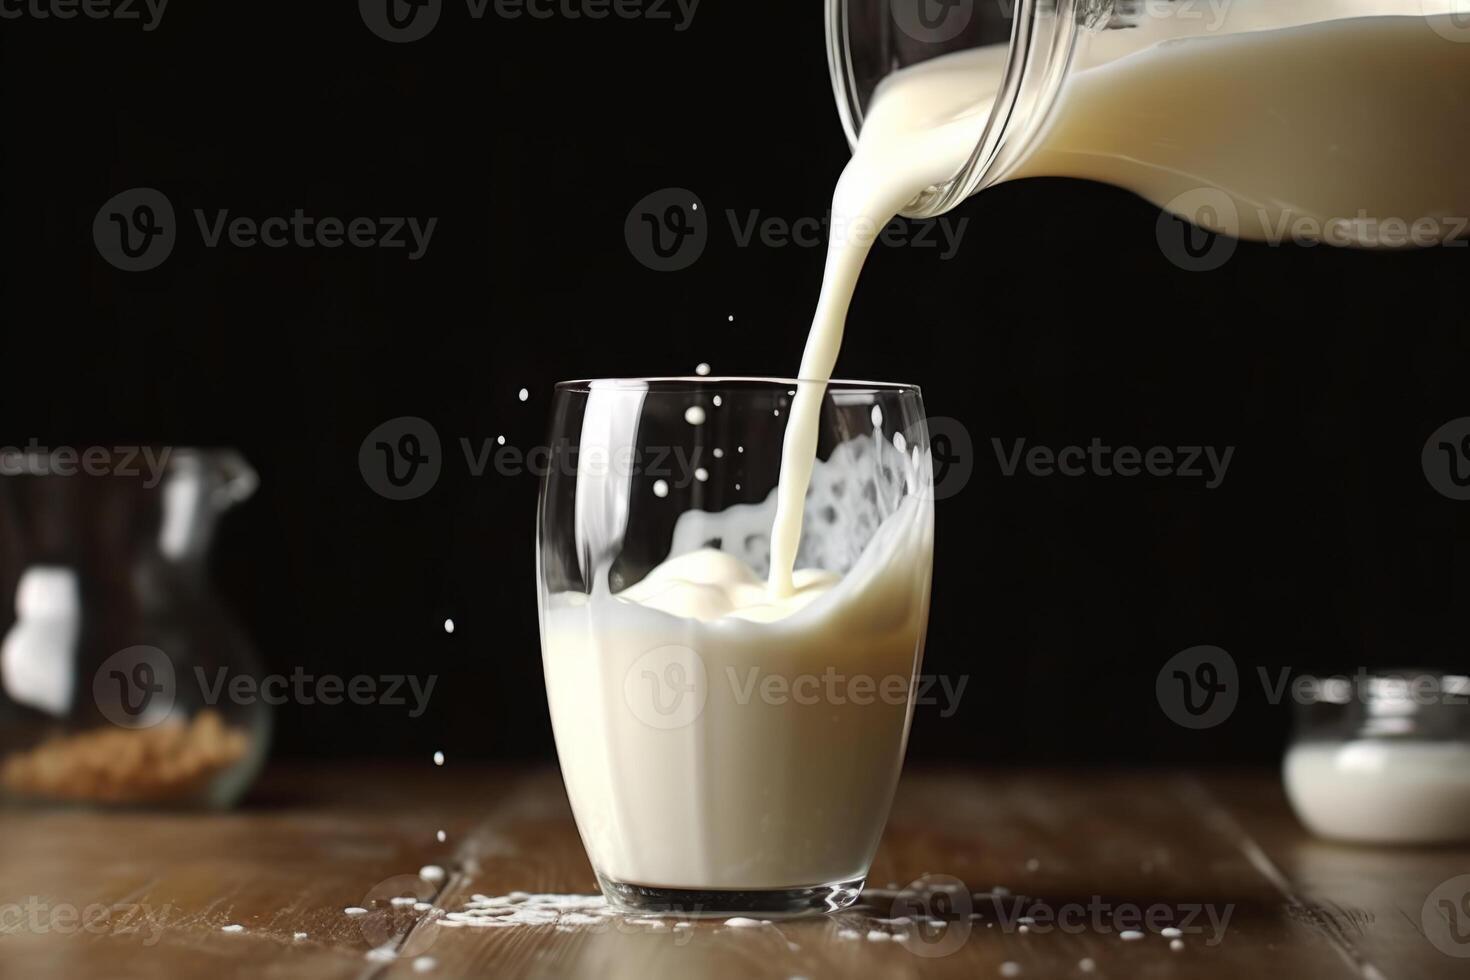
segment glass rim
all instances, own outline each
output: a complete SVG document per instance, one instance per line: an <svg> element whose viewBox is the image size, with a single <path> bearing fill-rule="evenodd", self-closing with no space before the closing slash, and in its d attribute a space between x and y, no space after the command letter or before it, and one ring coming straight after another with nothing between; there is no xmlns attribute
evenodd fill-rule
<svg viewBox="0 0 1470 980"><path fill-rule="evenodd" d="M844 391L861 391L922 394L920 386L912 383L876 381L856 379L806 379L760 376L717 375L686 375L678 376L623 377L567 380L555 383L554 391L590 392L595 386L600 390L646 390L652 386L689 385L704 387L723 384L780 387L818 384Z"/></svg>

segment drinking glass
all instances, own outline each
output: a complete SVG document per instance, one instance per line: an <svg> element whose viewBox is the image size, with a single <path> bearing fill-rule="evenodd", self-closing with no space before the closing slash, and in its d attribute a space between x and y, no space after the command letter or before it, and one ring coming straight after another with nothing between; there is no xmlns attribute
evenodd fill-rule
<svg viewBox="0 0 1470 980"><path fill-rule="evenodd" d="M857 900L886 820L906 746L930 598L933 500L928 431L919 389L898 384L834 381L823 386L817 461L806 503L796 567L837 584L779 622L661 610L644 580L666 561L706 550L709 566L737 570L746 595L765 595L783 435L798 381L775 379L691 377L567 382L557 385L538 514L537 565L543 659L553 726L566 789L591 863L609 903L624 910L689 914L793 914L843 908ZM645 605L621 595L639 583Z"/></svg>

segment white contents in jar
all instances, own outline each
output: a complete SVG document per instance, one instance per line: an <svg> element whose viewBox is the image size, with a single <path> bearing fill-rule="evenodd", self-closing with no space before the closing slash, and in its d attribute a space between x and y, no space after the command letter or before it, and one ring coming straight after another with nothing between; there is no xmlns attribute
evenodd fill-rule
<svg viewBox="0 0 1470 980"><path fill-rule="evenodd" d="M1298 816L1310 830L1322 837L1362 843L1445 843L1470 840L1470 742L1366 738L1347 741L1307 742L1292 746L1285 759L1284 775L1287 794Z"/></svg>

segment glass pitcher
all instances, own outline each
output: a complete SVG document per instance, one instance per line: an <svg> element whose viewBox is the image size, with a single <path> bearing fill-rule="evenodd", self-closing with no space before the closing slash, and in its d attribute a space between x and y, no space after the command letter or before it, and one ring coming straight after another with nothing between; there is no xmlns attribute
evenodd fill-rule
<svg viewBox="0 0 1470 980"><path fill-rule="evenodd" d="M973 150L952 177L922 191L902 212L912 217L934 217L993 183L1029 176L1080 177L1121 186L1210 231L1256 240L1321 242L1366 247L1430 245L1461 237L1470 221L1470 125L1470 0L827 0L826 17L829 61L840 117L854 149L876 96L913 69L941 57L959 71L954 84L973 87Z"/></svg>
<svg viewBox="0 0 1470 980"><path fill-rule="evenodd" d="M205 560L218 515L253 494L257 475L236 452L161 448L0 450L0 792L6 799L105 805L229 805L244 791L262 764L269 733L268 705L259 698L233 697L231 685L243 676L259 683L258 660L240 629L210 592Z"/></svg>

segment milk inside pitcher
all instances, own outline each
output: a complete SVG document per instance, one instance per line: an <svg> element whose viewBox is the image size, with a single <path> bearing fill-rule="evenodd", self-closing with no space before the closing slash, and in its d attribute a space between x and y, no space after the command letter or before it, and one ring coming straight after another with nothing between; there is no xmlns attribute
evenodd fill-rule
<svg viewBox="0 0 1470 980"><path fill-rule="evenodd" d="M905 117L900 127L959 126L962 147L950 176L927 187L902 210L909 217L935 217L993 183L1032 176L1087 178L1122 187L1208 230L1256 240L1321 242L1361 247L1426 246L1464 237L1470 213L1470 126L1470 0L827 0L828 55L839 113L854 149L873 117Z"/></svg>

